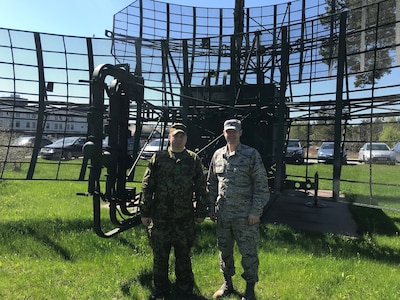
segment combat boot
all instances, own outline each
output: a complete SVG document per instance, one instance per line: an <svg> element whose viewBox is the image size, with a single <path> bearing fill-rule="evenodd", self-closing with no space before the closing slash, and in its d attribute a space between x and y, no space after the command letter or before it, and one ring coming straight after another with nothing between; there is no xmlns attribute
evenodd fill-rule
<svg viewBox="0 0 400 300"><path fill-rule="evenodd" d="M256 300L254 286L255 288L255 283L247 283L246 286L245 294L242 298L242 300Z"/></svg>
<svg viewBox="0 0 400 300"><path fill-rule="evenodd" d="M220 288L213 294L213 299L216 299L221 297L225 297L233 293L234 289L233 288L232 278L227 276L226 278L224 275L224 282Z"/></svg>

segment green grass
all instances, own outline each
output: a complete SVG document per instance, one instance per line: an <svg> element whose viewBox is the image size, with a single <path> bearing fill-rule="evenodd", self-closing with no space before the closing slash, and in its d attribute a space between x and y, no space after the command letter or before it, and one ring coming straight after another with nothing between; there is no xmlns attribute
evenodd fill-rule
<svg viewBox="0 0 400 300"><path fill-rule="evenodd" d="M152 255L143 226L137 226L109 239L98 238L93 231L91 197L77 197L75 192L86 192L87 182L68 181L16 180L0 182L0 299L147 299L152 287ZM259 300L274 299L398 299L400 295L400 240L399 236L400 212L350 206L351 210L358 225L362 238L357 239L329 234L302 232L280 225L264 224L261 228L259 284L255 288ZM198 239L193 251L193 269L195 274L197 299L209 299L222 282L222 277L219 271L217 250L213 223L206 221L197 227ZM235 288L244 292L245 284L241 277L240 256L236 255L237 274L234 278ZM361 193L344 184L340 185L358 197L366 197ZM322 165L317 171L321 174L328 174L331 167ZM103 220L107 222L108 216L104 208ZM173 279L173 259L171 259L171 279ZM237 295L227 299L240 299ZM384 176L382 182L390 180ZM394 193L386 197L396 197ZM137 174L141 177L142 168ZM390 171L397 171L396 166ZM360 165L362 171L366 166ZM363 176L364 172L357 171Z"/></svg>
<svg viewBox="0 0 400 300"><path fill-rule="evenodd" d="M399 182L400 174L400 165L389 165L375 164L371 165L365 164L358 164L356 165L346 165L342 166L341 175L340 189L348 201L364 204L380 206L389 208L400 209L400 186ZM299 180L299 176L304 178L306 174L313 179L316 172L319 174L319 189L332 190L333 165L325 164L312 164L310 165L287 165L286 172L289 179Z"/></svg>
<svg viewBox="0 0 400 300"><path fill-rule="evenodd" d="M39 158L38 159L34 169L33 180L58 180L73 181L78 180L82 170L82 172L86 181L89 176L89 167L86 168L82 167L84 161L80 158L67 161L63 160L59 161L55 160L47 160ZM30 164L29 157L16 163L7 163L1 178L6 180L13 179L26 179ZM148 162L140 159L135 170L135 176L134 181L140 183L142 179L145 167L146 167ZM105 180L106 168L103 168L101 180ZM18 170L14 167L18 165Z"/></svg>

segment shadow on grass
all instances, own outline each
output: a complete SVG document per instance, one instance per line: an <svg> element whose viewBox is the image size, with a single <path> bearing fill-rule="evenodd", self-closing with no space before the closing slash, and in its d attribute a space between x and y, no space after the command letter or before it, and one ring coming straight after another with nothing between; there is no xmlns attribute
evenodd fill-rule
<svg viewBox="0 0 400 300"><path fill-rule="evenodd" d="M69 250L65 248L60 245L54 240L44 233L43 232L39 233L36 230L29 226L26 226L28 234L32 236L37 242L44 244L51 248L55 252L64 260L69 261L73 261L72 256Z"/></svg>
<svg viewBox="0 0 400 300"><path fill-rule="evenodd" d="M131 291L131 286L137 284L138 281L140 283L139 284L145 288L150 292L152 288L152 273L148 270L144 270L146 271L142 271L139 273L137 278L132 278L122 283L121 287L120 287L122 292L125 296L129 296L132 297L133 295Z"/></svg>
<svg viewBox="0 0 400 300"><path fill-rule="evenodd" d="M101 238L96 235L93 229L93 221L85 219L66 220L58 219L30 220L10 221L2 223L0 227L0 238L9 242L2 244L3 252L18 253L29 256L34 255L38 257L53 257L57 256L66 261L70 262L74 261L74 257L83 255L84 257L92 249L98 253L107 252L116 247L123 249L129 249L130 252L137 253L144 253L148 251L148 243L144 228L134 228L127 234L118 235L110 239Z"/></svg>
<svg viewBox="0 0 400 300"><path fill-rule="evenodd" d="M66 261L73 261L72 249L65 245L62 240L70 237L76 239L77 236L85 234L90 236L90 242L87 238L79 245L85 247L95 246L103 243L107 240L113 244L128 248L135 253L139 253L143 251L143 247L149 246L145 227L140 225L134 227L126 234L120 234L108 240L98 237L93 230L93 221L89 219L82 219L68 220L56 218L56 219L31 220L27 219L24 220L4 222L0 228L0 237L6 240L14 242L4 244L5 251L15 252L14 251L28 252L30 248L35 248L35 245L41 245L57 255ZM215 224L204 222L204 223L196 225L197 237L193 251L194 254L202 253L210 251L215 251L216 247L215 228ZM97 251L102 251L103 247L98 247ZM30 245L26 241L33 241ZM15 250L17 244L25 246L19 246Z"/></svg>
<svg viewBox="0 0 400 300"><path fill-rule="evenodd" d="M133 278L125 282L121 286L121 290L124 295L128 297L134 296L131 290L131 286L138 283L147 290L149 295L150 295L153 288L153 278L151 270L143 270L138 274L137 278ZM194 290L194 294L189 298L184 300L205 300L209 299L199 294L200 294L199 288L195 284ZM175 283L171 283L171 293L167 299L181 299L175 292Z"/></svg>
<svg viewBox="0 0 400 300"><path fill-rule="evenodd" d="M216 251L215 224L211 222L204 222L201 224L196 224L196 239L195 244L192 250L194 255L201 253L207 252L211 252ZM153 288L153 275L150 269L141 270L137 277L132 278L124 282L121 286L121 290L125 296L130 297L135 296L130 288L136 284L140 284L150 294ZM195 283L194 294L190 298L190 300L205 300L209 298L202 296L200 290ZM171 292L170 296L165 299L181 299L175 292L175 285L174 281L171 285ZM136 247L132 242L122 238L117 239L124 245L130 248L134 248ZM143 230L143 235L146 235L144 228Z"/></svg>
<svg viewBox="0 0 400 300"><path fill-rule="evenodd" d="M380 261L400 263L400 248L383 245L374 242L374 234L397 238L399 234L399 230L394 221L400 214L396 212L391 219L382 210L356 206L349 206L360 231L360 235L365 238L355 239L338 235L296 231L286 226L268 225L261 225L261 236L260 249L271 251L288 247L295 248L318 255L332 255L342 257L353 257L357 255ZM85 243L78 246L86 248L96 247L98 251L107 251L108 247L113 247L117 245L128 248L136 253L148 251L148 243L145 228L141 226L134 227L128 234L121 234L112 239L111 243L104 243L105 239L98 238L93 231L93 224L91 219L77 219L73 220L55 219L48 220L27 220L3 222L0 231L2 239L13 242L3 244L3 250L12 252L19 251L29 253L29 249L38 245L45 247L66 261L72 261L75 251L65 244L64 238L82 235L81 240L85 239ZM209 221L197 225L197 238L193 250L194 255L202 253L213 253L218 252L216 243L215 230L215 224ZM34 241L29 247L28 238ZM24 245L24 247L15 245Z"/></svg>
<svg viewBox="0 0 400 300"><path fill-rule="evenodd" d="M53 220L41 221L25 220L3 223L0 230L0 235L6 239L14 243L8 243L4 246L9 247L12 252L14 245L19 243L25 247L20 247L13 251L24 251L37 250L35 245L39 245L45 247L66 261L73 261L73 256L70 250L63 246L59 237L61 234L65 233L70 234L85 231L92 227L92 222L84 220L66 221L59 219L51 219ZM31 245L28 241L29 238L33 241Z"/></svg>
<svg viewBox="0 0 400 300"><path fill-rule="evenodd" d="M350 205L349 208L352 214L354 219L358 225L358 229L360 232L360 234L376 234L388 236L398 236L399 232L399 229L394 222L398 222L400 220L397 218L390 218L383 210L375 208L371 208L359 206Z"/></svg>
<svg viewBox="0 0 400 300"><path fill-rule="evenodd" d="M374 241L374 235L382 235L396 238L399 234L399 230L393 220L389 217L380 209L374 209L363 207L349 206L353 216L358 225L360 235L365 237L357 239L339 235L318 233L319 232L297 231L287 226L283 225L263 225L261 228L261 249L268 251L272 251L284 248L297 249L321 256L330 255L344 258L360 256L368 259L390 263L400 263L400 249L384 245L380 245Z"/></svg>
<svg viewBox="0 0 400 300"><path fill-rule="evenodd" d="M400 214L396 214L391 218L382 210L356 206L349 206L360 231L360 235L365 238L355 239L338 235L296 231L286 226L268 225L261 225L261 232L260 251L270 252L281 251L286 248L306 252L318 256L330 256L346 258L353 257L360 257L372 260L400 264L400 248L379 244L374 241L374 234L397 238L399 230L395 223L399 221ZM97 252L107 252L118 244L123 250L127 248L135 253L148 252L148 243L145 228L141 226L134 227L129 233L119 235L105 243L105 239L96 236L93 230L93 223L91 219L81 219L67 220L63 219L37 220L26 220L2 222L0 229L0 237L8 242L3 245L2 249L11 253L22 251L30 256L32 251L41 251L33 248L38 244L45 247L65 261L73 261L75 244L67 245L62 239L70 235L83 242L77 245L83 248L74 255L79 255L95 247ZM202 253L213 253L218 252L216 244L215 229L215 224L209 221L196 225L197 233L197 238L193 251L194 255ZM150 294L152 287L152 276L151 271L146 269L136 276L123 282L120 287L125 295L131 296L130 288L136 284L141 284ZM27 245L27 238L35 242ZM196 296L198 300L207 299L202 296Z"/></svg>

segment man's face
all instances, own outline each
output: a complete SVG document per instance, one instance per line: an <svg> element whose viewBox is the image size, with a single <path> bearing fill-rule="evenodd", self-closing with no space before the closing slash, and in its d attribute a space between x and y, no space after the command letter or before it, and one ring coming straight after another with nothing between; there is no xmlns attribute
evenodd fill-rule
<svg viewBox="0 0 400 300"><path fill-rule="evenodd" d="M240 136L242 135L242 130L238 131L237 131L233 129L230 129L223 131L224 137L228 144L232 144L235 145L239 144L240 140Z"/></svg>
<svg viewBox="0 0 400 300"><path fill-rule="evenodd" d="M182 132L180 132L173 134L169 134L168 138L172 149L173 151L177 152L181 151L185 148L187 140L187 136L186 134Z"/></svg>

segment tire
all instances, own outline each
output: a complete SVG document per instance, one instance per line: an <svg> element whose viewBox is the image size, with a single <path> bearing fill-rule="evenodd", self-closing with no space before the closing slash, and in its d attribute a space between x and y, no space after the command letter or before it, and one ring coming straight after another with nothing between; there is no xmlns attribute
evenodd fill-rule
<svg viewBox="0 0 400 300"><path fill-rule="evenodd" d="M67 160L71 160L72 158L72 153L68 151L69 152L65 152L64 155L64 159Z"/></svg>

